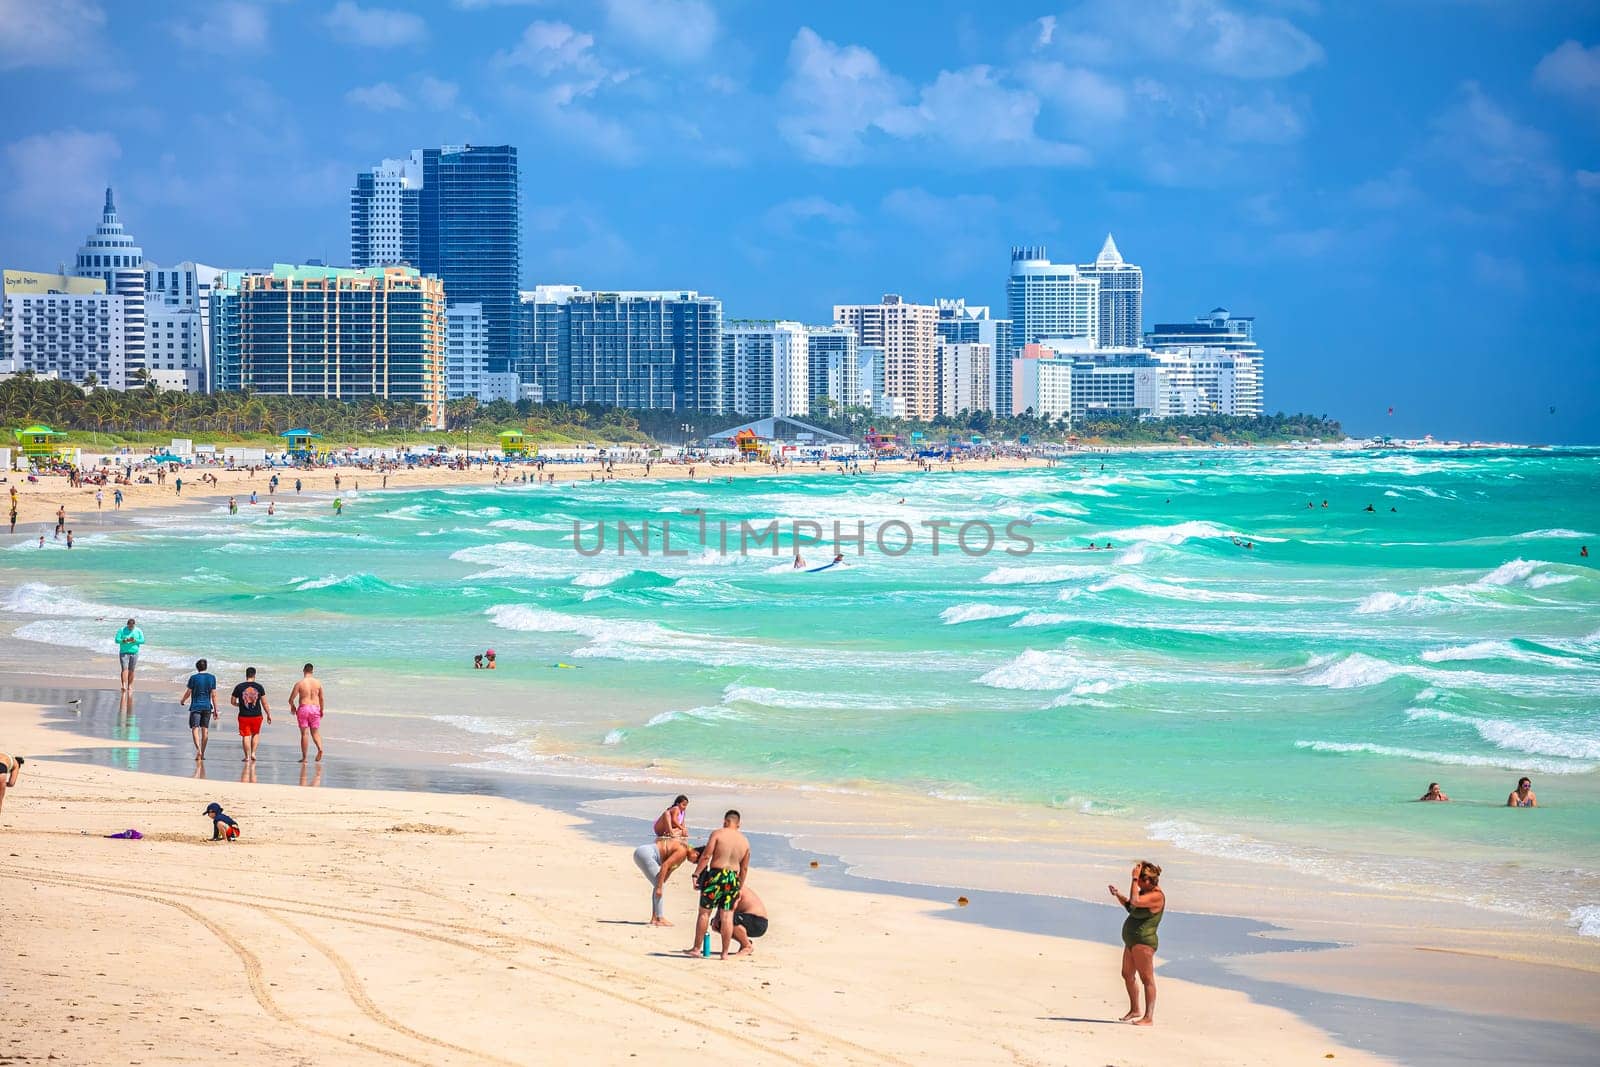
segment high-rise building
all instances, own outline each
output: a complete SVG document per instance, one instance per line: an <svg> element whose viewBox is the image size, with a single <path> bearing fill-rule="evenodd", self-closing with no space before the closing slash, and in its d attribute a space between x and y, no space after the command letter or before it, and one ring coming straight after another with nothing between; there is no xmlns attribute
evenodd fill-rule
<svg viewBox="0 0 1600 1067"><path fill-rule="evenodd" d="M472 396L483 401L487 374L487 338L481 305L474 303L453 303L448 305L446 313L446 399L452 401Z"/></svg>
<svg viewBox="0 0 1600 1067"><path fill-rule="evenodd" d="M1218 414L1254 417L1264 413L1264 355L1254 338L1254 317L1231 315L1227 309L1218 307L1188 323L1158 323L1145 336L1146 347L1158 358L1168 363L1183 361L1185 380L1204 394L1204 410Z"/></svg>
<svg viewBox="0 0 1600 1067"><path fill-rule="evenodd" d="M443 280L448 302L481 302L487 330L489 372L515 370L520 274L520 174L516 146L494 146L450 146L422 151L423 184L419 196L419 270Z"/></svg>
<svg viewBox="0 0 1600 1067"><path fill-rule="evenodd" d="M859 405L876 412L878 401L883 397L884 351L880 345L858 345L858 383L860 391Z"/></svg>
<svg viewBox="0 0 1600 1067"><path fill-rule="evenodd" d="M946 416L954 416L964 412L992 411L994 399L993 377L994 359L991 346L980 343L957 343L941 341L938 346L938 359L940 371L939 413Z"/></svg>
<svg viewBox="0 0 1600 1067"><path fill-rule="evenodd" d="M932 305L909 304L898 295L888 294L876 305L835 305L834 322L856 330L859 345L881 348L884 354L882 393L884 397L903 400L907 417L923 420L934 419L938 407L937 344L938 309Z"/></svg>
<svg viewBox="0 0 1600 1067"><path fill-rule="evenodd" d="M968 305L964 299L941 299L935 302L940 316L936 325L941 340L952 343L988 345L994 361L989 374L993 394L985 410L1008 412L1011 406L1011 374L1014 351L1011 320L992 318L988 306Z"/></svg>
<svg viewBox="0 0 1600 1067"><path fill-rule="evenodd" d="M1015 364L1016 393L1013 414L1031 414L1049 420L1068 417L1075 422L1097 417L1152 417L1167 413L1169 385L1164 367L1147 352L1136 348L1100 349L1087 339L1026 346Z"/></svg>
<svg viewBox="0 0 1600 1067"><path fill-rule="evenodd" d="M1100 280L1084 275L1076 265L1051 263L1044 247L1012 247L1010 273L1007 285L1008 310L1013 326L1013 350L1048 339L1087 338L1099 343Z"/></svg>
<svg viewBox="0 0 1600 1067"><path fill-rule="evenodd" d="M1108 234L1095 262L1078 266L1079 275L1099 281L1097 342L1100 347L1138 347L1142 340L1142 304L1143 282L1142 268L1125 262L1112 236Z"/></svg>
<svg viewBox="0 0 1600 1067"><path fill-rule="evenodd" d="M113 376L111 387L120 389L142 380L146 371L146 334L145 281L143 251L131 234L126 233L117 212L111 187L107 187L101 222L78 250L75 272L78 276L101 279L106 285L106 291L123 298L123 335L121 373Z"/></svg>
<svg viewBox="0 0 1600 1067"><path fill-rule="evenodd" d="M549 286L523 294L523 331L526 366L546 401L719 413L725 411L722 301L690 290L591 292L570 286Z"/></svg>
<svg viewBox="0 0 1600 1067"><path fill-rule="evenodd" d="M1013 363L1013 393L1011 414L1017 416L1030 415L1049 422L1071 413L1072 361L1062 358L1053 350L1037 343L1029 343L1019 348Z"/></svg>
<svg viewBox="0 0 1600 1067"><path fill-rule="evenodd" d="M807 415L810 407L809 372L809 350L806 328L797 322L734 320L725 323L722 332L722 349L724 382L723 395L726 409L750 419Z"/></svg>
<svg viewBox="0 0 1600 1067"><path fill-rule="evenodd" d="M807 326L809 366L809 409L812 414L826 414L830 409L861 405L860 349L856 332L849 327L833 325Z"/></svg>
<svg viewBox="0 0 1600 1067"><path fill-rule="evenodd" d="M489 371L515 370L519 355L520 175L516 146L462 145L412 151L405 159L387 160L359 174L351 194L351 257L356 267L376 267L404 263L443 280L448 303L481 303L487 330Z"/></svg>
<svg viewBox="0 0 1600 1067"><path fill-rule="evenodd" d="M562 363L561 354L566 335L565 305L568 299L583 292L582 287L574 285L541 285L519 293L519 350L518 372L522 381L539 387L545 400L564 402L570 394L570 363Z"/></svg>
<svg viewBox="0 0 1600 1067"><path fill-rule="evenodd" d="M223 273L220 269L189 261L167 268L145 262L147 339L146 346L148 369L170 380L182 381L185 391L205 392L214 390L211 348L211 288Z"/></svg>
<svg viewBox="0 0 1600 1067"><path fill-rule="evenodd" d="M420 260L420 191L422 187L422 152L418 149L402 159L387 159L358 175L351 193L351 263L357 267L400 265L416 266Z"/></svg>
<svg viewBox="0 0 1600 1067"><path fill-rule="evenodd" d="M31 372L41 377L52 377L82 385L90 382L117 389L126 388L126 367L124 359L124 298L107 292L105 279L4 269L0 276L0 372Z"/></svg>
<svg viewBox="0 0 1600 1067"><path fill-rule="evenodd" d="M446 309L442 282L405 267L351 269L277 264L270 274L226 272L213 292L214 353L225 388L252 390L264 395L292 395L351 399L377 396L425 405L434 424L443 425L445 397Z"/></svg>

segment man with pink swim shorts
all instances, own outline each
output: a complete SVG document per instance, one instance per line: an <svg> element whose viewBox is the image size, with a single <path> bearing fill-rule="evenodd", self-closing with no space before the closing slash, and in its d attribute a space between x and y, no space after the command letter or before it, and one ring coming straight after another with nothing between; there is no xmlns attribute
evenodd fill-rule
<svg viewBox="0 0 1600 1067"><path fill-rule="evenodd" d="M323 759L324 751L320 736L320 726L325 710L324 692L320 681L313 676L313 665L307 662L303 669L303 677L294 685L289 698L289 706L299 724L302 755L299 762L306 762L308 754L308 740L315 743L318 762Z"/></svg>

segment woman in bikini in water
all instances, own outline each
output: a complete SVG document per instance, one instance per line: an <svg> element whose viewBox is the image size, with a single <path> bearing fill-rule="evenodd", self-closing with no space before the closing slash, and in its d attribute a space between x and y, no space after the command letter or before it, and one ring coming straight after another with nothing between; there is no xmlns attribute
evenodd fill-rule
<svg viewBox="0 0 1600 1067"><path fill-rule="evenodd" d="M1130 1009L1120 1021L1147 1026L1153 1025L1156 996L1153 962L1158 943L1157 929L1165 910L1165 894L1159 887L1161 866L1140 860L1133 867L1130 888L1125 896L1113 885L1108 886L1109 893L1129 912L1121 930L1124 947L1121 971L1129 997ZM1144 991L1144 1008L1141 1015L1139 1000L1140 983Z"/></svg>

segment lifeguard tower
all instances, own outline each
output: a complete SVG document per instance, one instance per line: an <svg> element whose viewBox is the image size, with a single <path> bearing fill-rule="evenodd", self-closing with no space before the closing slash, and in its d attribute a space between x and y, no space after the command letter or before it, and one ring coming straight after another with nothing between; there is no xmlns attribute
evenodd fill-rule
<svg viewBox="0 0 1600 1067"><path fill-rule="evenodd" d="M751 428L744 428L737 432L732 439L740 459L744 461L764 459L768 452L768 446L764 445L756 433Z"/></svg>
<svg viewBox="0 0 1600 1067"><path fill-rule="evenodd" d="M320 448L313 442L321 440L321 435L306 429L300 428L287 431L281 435L286 441L286 451L293 461L308 461L316 458Z"/></svg>
<svg viewBox="0 0 1600 1067"><path fill-rule="evenodd" d="M50 463L66 450L65 440L67 435L41 424L31 426L13 431L20 458L23 463Z"/></svg>
<svg viewBox="0 0 1600 1067"><path fill-rule="evenodd" d="M529 453L529 447L523 432L519 430L505 430L498 434L503 456L507 458L525 458Z"/></svg>

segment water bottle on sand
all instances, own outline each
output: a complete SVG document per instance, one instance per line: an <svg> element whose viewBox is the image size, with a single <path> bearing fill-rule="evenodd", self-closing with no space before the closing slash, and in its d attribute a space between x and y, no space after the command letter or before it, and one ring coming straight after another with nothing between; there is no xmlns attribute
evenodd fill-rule
<svg viewBox="0 0 1600 1067"><path fill-rule="evenodd" d="M708 958L711 953L711 936L709 930L703 935L702 948L702 958Z"/></svg>

